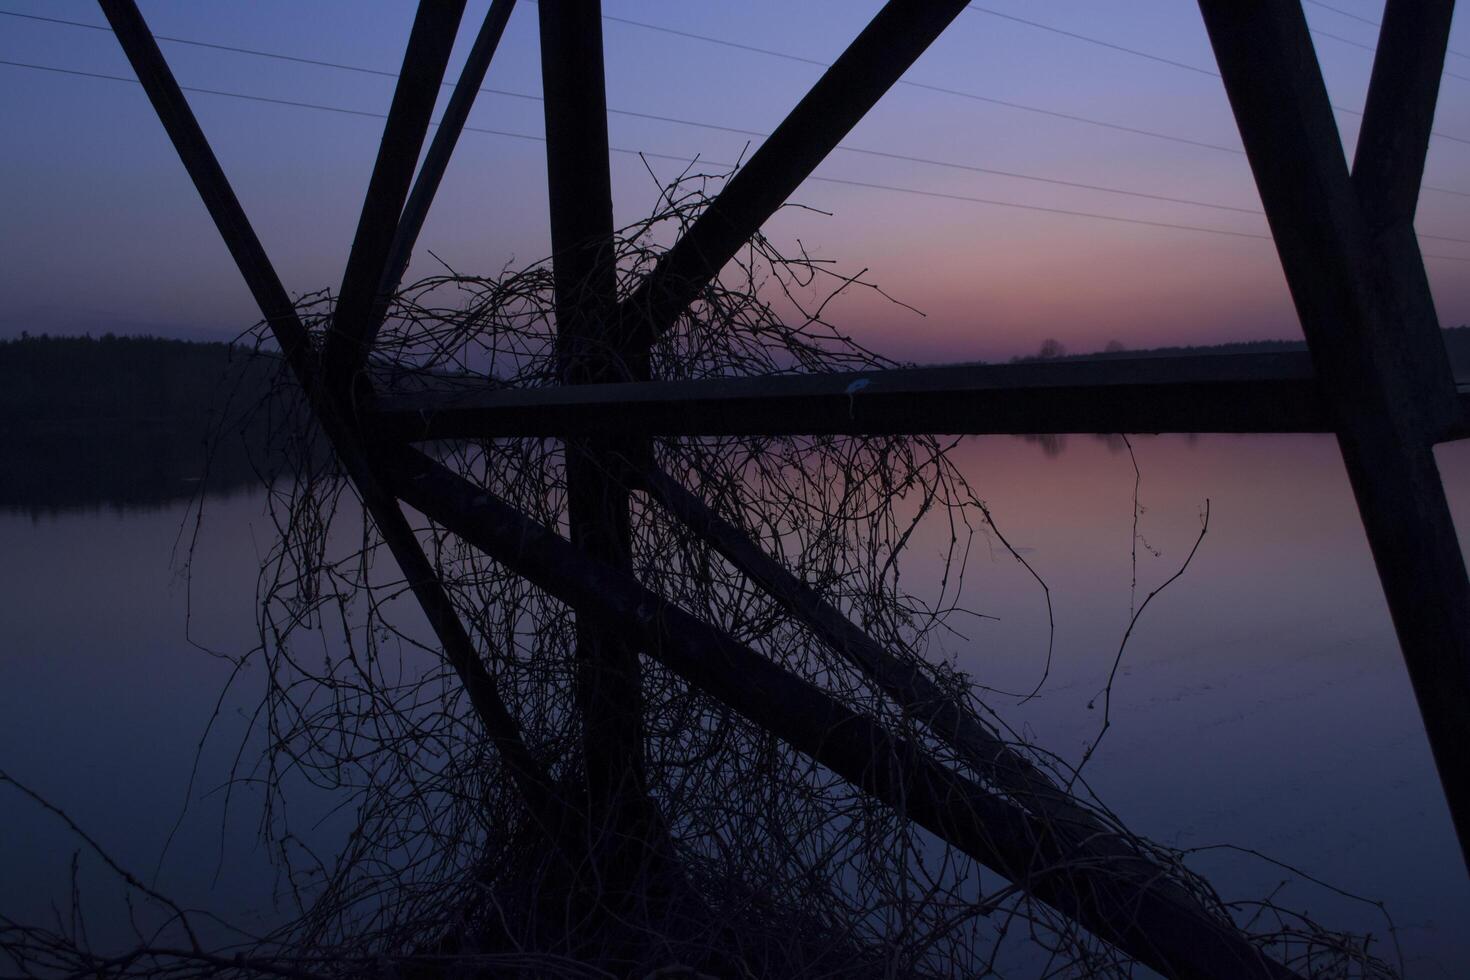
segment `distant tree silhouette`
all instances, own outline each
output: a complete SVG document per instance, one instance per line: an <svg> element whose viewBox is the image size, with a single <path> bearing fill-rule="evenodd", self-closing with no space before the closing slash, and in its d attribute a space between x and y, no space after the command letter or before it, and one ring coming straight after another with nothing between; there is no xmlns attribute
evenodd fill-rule
<svg viewBox="0 0 1470 980"><path fill-rule="evenodd" d="M1047 338L1042 343L1038 351L1037 359L1056 359L1066 356L1067 352L1064 344L1054 338Z"/></svg>

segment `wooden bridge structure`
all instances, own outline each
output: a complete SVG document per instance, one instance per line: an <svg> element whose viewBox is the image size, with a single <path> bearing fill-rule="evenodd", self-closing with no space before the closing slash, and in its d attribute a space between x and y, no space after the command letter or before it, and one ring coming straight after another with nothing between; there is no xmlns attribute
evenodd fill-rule
<svg viewBox="0 0 1470 980"><path fill-rule="evenodd" d="M430 120L463 15L464 0L422 0L418 8L325 344L312 343L133 0L99 0L102 9L367 510L404 574L530 810L553 817L564 803L531 752L402 510L405 503L574 609L589 813L636 836L649 820L642 785L639 655L654 658L709 695L1013 881L1118 948L1169 976L1292 976L1203 909L928 681L886 651L635 448L650 437L766 433L1334 432L1340 445L1463 853L1470 844L1470 586L1432 448L1470 431L1470 408L1454 384L1412 225L1450 28L1454 0L1387 0L1356 155L1347 162L1299 0L1198 0L1308 345L1305 353L966 366L702 381L660 381L649 374L648 348L966 5L962 0L889 0L629 296L618 301L610 258L613 239L600 10L597 0L542 0L538 3L561 388L406 394L375 390L364 367L514 2L493 0L431 141ZM629 488L655 499L996 783L1018 789L1026 807L996 797L894 733L652 592L635 578L630 561ZM535 522L414 446L425 439L554 436L567 442L569 538ZM596 854L611 876L627 855Z"/></svg>

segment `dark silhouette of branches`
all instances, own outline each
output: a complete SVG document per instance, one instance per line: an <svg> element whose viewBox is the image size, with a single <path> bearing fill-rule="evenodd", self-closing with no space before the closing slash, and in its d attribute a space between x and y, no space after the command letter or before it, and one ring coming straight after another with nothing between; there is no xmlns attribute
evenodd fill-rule
<svg viewBox="0 0 1470 980"><path fill-rule="evenodd" d="M1307 975L1392 975L1361 940L1335 935L1270 903L1228 903L1186 865L1186 854L1139 838L1093 796L1075 767L1022 741L980 697L971 678L925 655L961 605L965 557L976 532L992 535L1031 573L1052 608L1045 580L1008 543L938 437L763 436L659 439L607 465L604 476L632 492L633 574L669 610L696 617L892 738L934 771L961 779L1037 833L1037 852L1060 855L1052 866L999 873L915 821L909 807L882 802L685 680L653 655L643 657L647 784L665 842L632 893L614 895L589 872L582 848L608 829L548 827L520 796L447 660L403 609L408 586L299 398L270 400L276 455L292 463L267 486L277 538L259 576L259 704L227 785L262 793L261 835L273 847L293 906L285 924L263 936L234 933L218 948L194 938L181 911L121 954L95 955L78 933L0 923L0 947L22 975L339 977L600 976L972 976L998 971L1015 959L1029 975L1131 976L1138 962L1058 909L1087 907L1090 876L1106 858L1221 932L1247 931L1254 949ZM799 250L793 257L757 234L651 349L652 378L691 379L888 366L829 319L840 294L877 288ZM570 608L444 527L415 514L415 531L538 765L550 775L564 813L586 813ZM551 387L559 382L551 266L546 262L484 278L448 268L396 294L368 368L376 388ZM522 438L434 444L434 461L542 527L566 533L566 451L559 440ZM652 217L619 231L614 252L619 298L626 298L704 207L722 175L688 171L664 187ZM336 855L314 855L293 799L308 785L330 792L354 825ZM923 521L949 531L938 594L918 596L904 577L904 552ZM657 472L708 513L708 526L747 538L773 566L719 547L670 510L677 494L651 492ZM297 307L318 344L332 325L334 296L305 296ZM1147 604L1187 569L1189 560L1136 609L1113 666ZM174 909L116 865L114 869L143 900ZM900 763L875 753L874 770Z"/></svg>

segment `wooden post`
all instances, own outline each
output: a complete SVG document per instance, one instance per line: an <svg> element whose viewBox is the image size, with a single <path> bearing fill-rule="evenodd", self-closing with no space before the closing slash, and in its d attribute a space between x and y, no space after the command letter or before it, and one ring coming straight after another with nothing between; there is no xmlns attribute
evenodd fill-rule
<svg viewBox="0 0 1470 980"><path fill-rule="evenodd" d="M1418 256L1404 245L1435 93L1449 20L1445 4L1415 28L1420 6L1390 5L1373 77L1358 179L1350 176L1300 3L1277 0L1200 0L1200 5L1334 426L1466 861L1470 864L1470 769L1464 758L1470 742L1470 584L1431 448L1454 421L1454 392ZM1421 28L1429 42L1414 39Z"/></svg>
<svg viewBox="0 0 1470 980"><path fill-rule="evenodd" d="M608 327L617 304L600 4L589 0L541 0L539 12L559 370L563 385L629 379L629 368ZM650 866L661 826L646 789L641 675L638 654L626 632L586 607L576 610L577 686L594 871L605 889L632 894ZM620 569L631 570L631 532L628 493L606 476L609 444L569 439L564 446L570 539L585 555Z"/></svg>

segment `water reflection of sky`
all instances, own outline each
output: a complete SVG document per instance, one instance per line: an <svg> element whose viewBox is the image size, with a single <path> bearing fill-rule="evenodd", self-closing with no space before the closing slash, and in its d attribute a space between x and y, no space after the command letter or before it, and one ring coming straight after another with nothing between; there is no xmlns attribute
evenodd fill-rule
<svg viewBox="0 0 1470 980"><path fill-rule="evenodd" d="M1470 911L1470 891L1342 467L1330 438L1304 437L1134 438L1142 479L1137 601L1174 572L1198 534L1203 501L1210 499L1210 532L1188 572L1148 607L1128 646L1114 691L1112 727L1086 772L1096 789L1135 829L1182 847L1228 842L1255 848L1357 892L1389 902L1414 975L1458 975L1470 962L1470 939L1455 933ZM272 535L258 496L208 502L191 587L169 567L184 510L0 517L0 617L7 633L0 651L0 766L54 799L136 870L151 871L183 802L196 743L231 667L190 643L238 653L251 642L256 562ZM1052 588L1057 624L1054 664L1042 696L1021 707L1003 696L991 701L1008 721L1074 762L1099 727L1100 705L1091 709L1129 619L1134 469L1120 444L1073 436L1056 456L1020 439L984 438L964 442L955 455L1006 533ZM160 883L189 902L231 911L268 908L276 884L253 837L258 811L245 791L219 845L222 798L214 792L244 725L238 714L260 681L247 675L205 750L188 817L163 866ZM1046 643L1046 611L1040 590L1013 558L982 540L973 551L964 596L969 606L1000 619L956 621L967 637L947 639L935 655L951 655L980 682L1001 689L1028 689L1040 674ZM0 798L0 870L6 915L35 919L65 895L70 843L51 820L9 792ZM1228 896L1260 895L1285 877L1279 868L1214 852L1200 860ZM1384 932L1376 911L1293 884L1282 897L1333 922ZM918 592L931 586L945 538L937 526L917 535L905 574ZM1451 446L1440 454L1452 500L1470 503L1470 453ZM117 899L117 886L94 875L86 895L99 909Z"/></svg>

